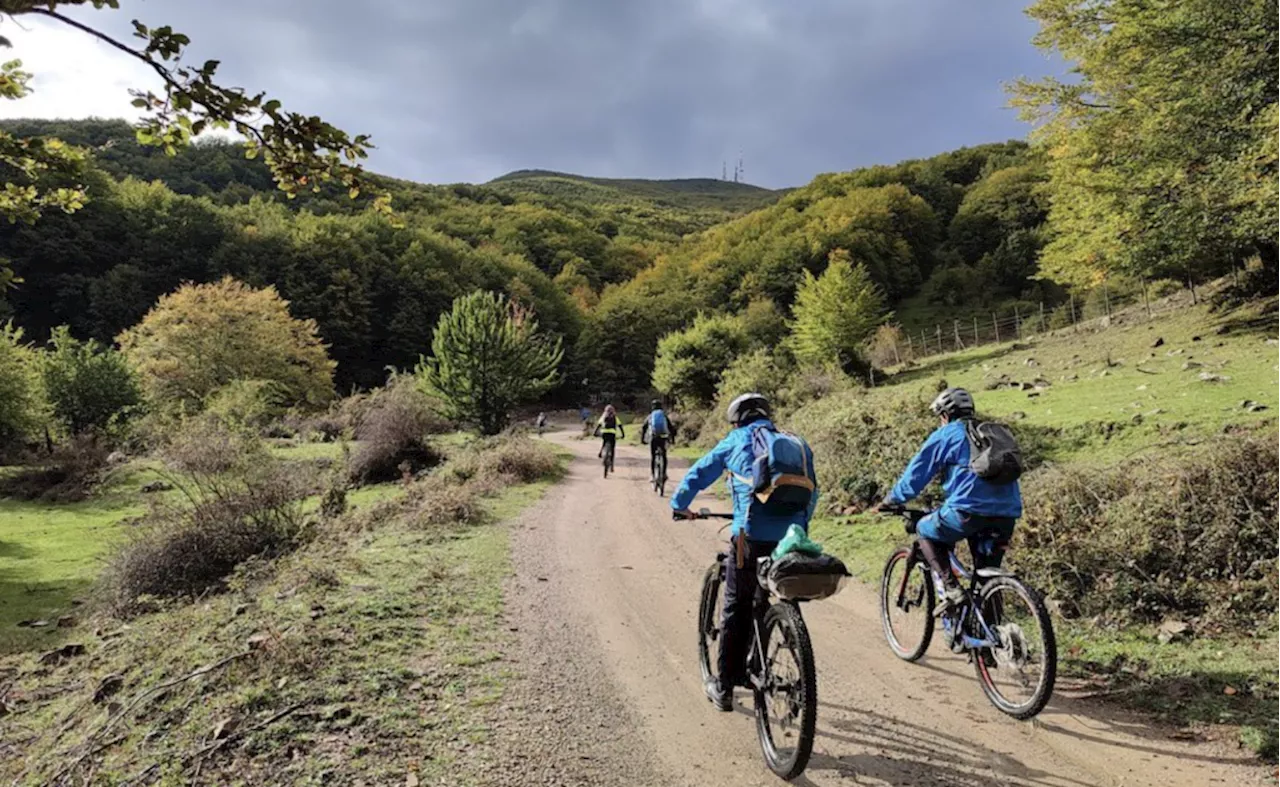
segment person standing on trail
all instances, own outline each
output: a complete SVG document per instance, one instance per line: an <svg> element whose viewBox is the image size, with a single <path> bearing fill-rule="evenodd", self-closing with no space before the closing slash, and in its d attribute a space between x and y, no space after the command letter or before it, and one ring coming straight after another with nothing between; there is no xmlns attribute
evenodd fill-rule
<svg viewBox="0 0 1280 787"><path fill-rule="evenodd" d="M756 569L757 559L770 555L793 523L807 530L819 498L812 451L800 437L782 432L771 422L769 401L758 392L740 395L729 405L726 415L734 430L687 471L670 502L675 515L689 520L698 517L689 508L697 494L712 485L726 470L734 509L730 552L726 555L722 635L718 657L718 679L712 678L703 686L708 699L721 711L731 711L734 686L745 685L753 606L758 584ZM795 463L785 475L770 474L780 444L786 444ZM762 485L753 480L758 476L768 482Z"/></svg>
<svg viewBox="0 0 1280 787"><path fill-rule="evenodd" d="M597 423L594 434L602 439L601 449L598 453L598 458L602 457L606 446L616 446L616 440L619 435L625 439L625 432L617 417L614 407L610 404L605 407L603 414Z"/></svg>

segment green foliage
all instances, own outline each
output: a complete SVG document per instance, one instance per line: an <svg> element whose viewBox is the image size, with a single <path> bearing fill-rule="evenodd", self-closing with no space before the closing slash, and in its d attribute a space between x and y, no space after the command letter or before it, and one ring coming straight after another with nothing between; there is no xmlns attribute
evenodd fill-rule
<svg viewBox="0 0 1280 787"><path fill-rule="evenodd" d="M736 317L703 314L698 316L689 328L666 335L658 344L652 382L654 387L662 393L677 397L686 406L705 406L713 401L723 372L748 345L747 335L743 321Z"/></svg>
<svg viewBox="0 0 1280 787"><path fill-rule="evenodd" d="M432 342L432 357L421 361L416 372L429 393L441 397L450 416L458 421L474 425L485 435L497 434L508 424L512 408L540 396L555 386L559 378L557 368L563 357L562 341L540 334L538 323L529 309L495 292L478 292L455 299L451 310L439 319Z"/></svg>
<svg viewBox="0 0 1280 787"><path fill-rule="evenodd" d="M656 180L596 178L541 170L519 170L495 179L489 184L502 190L518 193L530 192L562 197L585 202L618 203L639 199L652 201L656 204L691 209L705 209L730 212L743 212L762 207L777 199L782 193L743 183L710 179L690 179Z"/></svg>
<svg viewBox="0 0 1280 787"><path fill-rule="evenodd" d="M141 403L141 390L136 374L129 366L123 354L92 339L83 342L72 337L67 326L61 326L52 333L47 352L43 354L40 365L44 389L54 416L69 433L76 435L92 430L104 430L130 416Z"/></svg>
<svg viewBox="0 0 1280 787"><path fill-rule="evenodd" d="M1089 286L1117 272L1146 277L1176 274L1204 278L1225 270L1233 259L1255 251L1275 259L1277 214L1277 30L1274 7L1259 0L1112 0L1103 4L1084 0L1039 0L1027 12L1042 24L1034 43L1073 62L1071 81L1019 82L1015 97L1029 118L1042 123L1036 134L1048 154L1052 201L1049 219L1052 238L1044 252L1043 272L1060 281Z"/></svg>
<svg viewBox="0 0 1280 787"><path fill-rule="evenodd" d="M210 284L184 286L161 299L139 324L119 335L121 348L139 374L147 397L161 407L194 411L205 405L206 399L231 382L244 380L271 381L282 405L319 406L332 398L332 364L318 335L314 321L292 318L287 304L273 288L255 289L229 277Z"/></svg>
<svg viewBox="0 0 1280 787"><path fill-rule="evenodd" d="M286 409L284 403L286 396L279 383L273 380L249 379L235 379L216 389L205 399L205 413L220 420L228 425L256 430L263 430L282 416Z"/></svg>
<svg viewBox="0 0 1280 787"><path fill-rule="evenodd" d="M0 450L7 449L34 435L44 423L45 399L41 384L39 359L35 350L22 342L23 331L10 322L0 326Z"/></svg>
<svg viewBox="0 0 1280 787"><path fill-rule="evenodd" d="M847 251L839 249L832 252L827 268L819 278L806 270L798 293L794 311L795 321L790 342L798 361L816 365L833 364L847 369L858 359L861 346L886 318L883 298L863 264L854 265Z"/></svg>

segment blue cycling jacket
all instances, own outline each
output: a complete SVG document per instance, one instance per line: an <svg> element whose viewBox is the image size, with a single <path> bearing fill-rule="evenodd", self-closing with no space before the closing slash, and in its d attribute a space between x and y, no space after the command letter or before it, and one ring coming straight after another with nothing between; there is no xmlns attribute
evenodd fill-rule
<svg viewBox="0 0 1280 787"><path fill-rule="evenodd" d="M1019 518L1022 513L1022 502L1019 485L1016 481L1008 484L994 484L979 477L969 468L970 450L964 421L954 421L940 427L932 433L912 460L886 499L891 503L902 504L918 496L939 472L943 473L942 486L946 498L942 508L986 516Z"/></svg>
<svg viewBox="0 0 1280 787"><path fill-rule="evenodd" d="M671 498L672 510L682 510L690 507L698 493L709 487L727 470L730 474L727 483L733 501L734 513L732 532L735 536L745 531L749 539L763 541L780 541L791 524L797 524L806 530L816 507L819 491L815 488L808 510L799 514L784 516L767 514L752 493L749 480L752 472L752 431L759 427L774 427L769 420L758 420L748 425L734 429L715 447L686 472L679 487ZM812 475L813 461L812 451L806 447L808 454L808 465Z"/></svg>

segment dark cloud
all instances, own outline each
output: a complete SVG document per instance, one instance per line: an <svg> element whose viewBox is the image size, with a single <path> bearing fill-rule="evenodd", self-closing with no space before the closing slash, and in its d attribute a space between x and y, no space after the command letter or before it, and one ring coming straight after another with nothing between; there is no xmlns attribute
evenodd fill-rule
<svg viewBox="0 0 1280 787"><path fill-rule="evenodd" d="M370 166L389 174L428 182L485 181L512 169L540 167L603 176L684 177L719 175L721 161L745 156L748 181L774 187L804 184L816 173L933 154L950 148L1025 135L1026 129L1007 107L1000 83L1056 70L1029 42L1035 26L1022 13L1023 2L928 0L374 0L358 3L333 0L170 0L166 3L126 1L121 13L77 11L78 15L127 36L129 17L186 31L193 39L192 59L220 58L227 80L276 95L298 110L314 112L352 132L371 133L379 147Z"/></svg>

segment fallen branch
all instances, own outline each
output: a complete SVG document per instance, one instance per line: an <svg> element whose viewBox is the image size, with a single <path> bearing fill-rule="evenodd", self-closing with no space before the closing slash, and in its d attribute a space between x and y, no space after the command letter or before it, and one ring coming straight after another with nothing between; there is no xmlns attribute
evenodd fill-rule
<svg viewBox="0 0 1280 787"><path fill-rule="evenodd" d="M200 767L205 756L214 752L232 741L254 732L261 730L309 704L309 701L301 701L285 708L259 723L247 728L237 730L200 748L196 751L183 757L183 764L196 761L196 775L198 775Z"/></svg>

